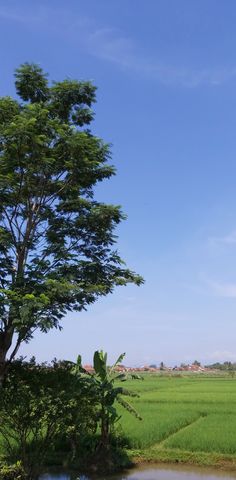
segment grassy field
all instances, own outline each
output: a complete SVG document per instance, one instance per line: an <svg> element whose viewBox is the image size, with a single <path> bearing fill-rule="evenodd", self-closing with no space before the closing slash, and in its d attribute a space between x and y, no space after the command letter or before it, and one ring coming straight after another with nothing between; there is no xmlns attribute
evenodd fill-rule
<svg viewBox="0 0 236 480"><path fill-rule="evenodd" d="M134 380L126 383L126 387L138 393L140 397L136 399L132 399L132 403L144 420L139 421L127 412L122 412L121 428L125 435L132 454L136 459L145 460L169 461L195 463L211 465L226 465L236 466L236 379L227 376L217 377L206 375L165 376L146 374L143 381Z"/></svg>

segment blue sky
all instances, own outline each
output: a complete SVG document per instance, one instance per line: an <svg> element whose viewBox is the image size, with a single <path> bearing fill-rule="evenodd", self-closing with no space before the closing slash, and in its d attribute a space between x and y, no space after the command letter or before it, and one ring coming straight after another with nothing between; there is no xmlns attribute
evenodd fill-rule
<svg viewBox="0 0 236 480"><path fill-rule="evenodd" d="M54 1L0 0L1 75L0 80L0 95L13 94L13 71L22 61L38 62L56 81L67 77L92 80L98 87L96 110L93 132L113 144L113 162L117 169L117 176L99 188L97 196L105 201L121 204L129 219L119 227L119 250L129 266L144 276L146 283L141 289L133 286L117 289L112 296L104 298L81 314L70 314L63 320L63 331L36 335L29 345L21 347L21 355L35 355L40 360L48 360L54 357L74 359L81 352L85 362L91 362L93 351L98 348L108 351L111 361L123 351L127 352L126 363L135 365L164 362L170 364L197 359L207 363L219 360L236 360L236 168L236 5L234 0L224 2L212 0L124 0Z"/></svg>

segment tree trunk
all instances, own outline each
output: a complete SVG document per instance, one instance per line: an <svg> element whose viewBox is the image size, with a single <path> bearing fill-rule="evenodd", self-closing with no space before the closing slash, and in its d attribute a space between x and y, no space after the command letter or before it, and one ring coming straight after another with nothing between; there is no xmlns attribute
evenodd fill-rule
<svg viewBox="0 0 236 480"><path fill-rule="evenodd" d="M5 378L7 371L7 367L6 354L7 352L3 351L5 350L0 347L0 388L3 386Z"/></svg>
<svg viewBox="0 0 236 480"><path fill-rule="evenodd" d="M7 331L3 332L0 333L0 388L3 386L5 378L7 373L8 365L7 358L7 354L10 348L12 343L13 333L14 333L12 328Z"/></svg>
<svg viewBox="0 0 236 480"><path fill-rule="evenodd" d="M107 413L104 408L102 412L101 423L101 435L99 449L105 451L107 451L109 448L109 433L110 428L109 423L109 418Z"/></svg>

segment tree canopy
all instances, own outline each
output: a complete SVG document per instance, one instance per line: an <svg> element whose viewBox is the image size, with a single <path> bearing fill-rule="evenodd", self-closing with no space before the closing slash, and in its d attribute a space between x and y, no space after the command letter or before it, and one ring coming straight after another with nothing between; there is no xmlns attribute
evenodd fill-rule
<svg viewBox="0 0 236 480"><path fill-rule="evenodd" d="M21 343L30 339L37 328L44 332L54 327L60 327L60 320L69 311L80 311L93 302L100 296L110 293L116 285L125 285L130 282L140 285L143 279L127 268L115 248L116 239L114 228L125 218L120 207L95 200L94 190L98 183L113 176L116 170L108 162L111 156L109 145L91 133L89 126L93 118L92 104L96 101L96 88L91 82L68 79L50 84L47 76L38 65L25 63L15 71L15 83L17 98L0 97L0 376L6 365L6 355L10 362L16 354Z"/></svg>

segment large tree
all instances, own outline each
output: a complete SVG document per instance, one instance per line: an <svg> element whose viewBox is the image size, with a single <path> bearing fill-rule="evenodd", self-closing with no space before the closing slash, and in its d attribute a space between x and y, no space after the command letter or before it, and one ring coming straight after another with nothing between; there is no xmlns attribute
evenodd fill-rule
<svg viewBox="0 0 236 480"><path fill-rule="evenodd" d="M130 282L142 284L142 278L126 268L114 246L116 240L114 229L124 217L120 207L96 201L94 197L95 186L115 173L113 167L106 162L110 159L109 146L92 134L88 127L93 118L91 107L95 99L96 88L89 82L69 80L49 84L47 76L38 65L25 63L15 71L15 85L18 98L0 97L0 383L4 375L8 364L15 356L22 342L29 341L36 329L46 332L53 327L60 327L60 320L69 311L80 311L93 302L100 296L110 293L116 285L124 285Z"/></svg>

